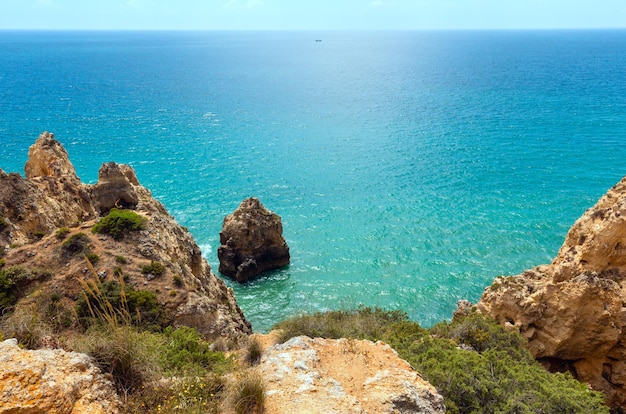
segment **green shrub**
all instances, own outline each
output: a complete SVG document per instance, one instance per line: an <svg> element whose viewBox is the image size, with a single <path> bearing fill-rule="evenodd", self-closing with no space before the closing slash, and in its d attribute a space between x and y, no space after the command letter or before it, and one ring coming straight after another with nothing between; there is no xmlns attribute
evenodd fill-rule
<svg viewBox="0 0 626 414"><path fill-rule="evenodd" d="M33 236L37 239L42 239L45 235L46 233L43 231L35 231L33 234Z"/></svg>
<svg viewBox="0 0 626 414"><path fill-rule="evenodd" d="M30 282L50 276L49 273L37 270L28 270L19 266L12 266L10 267L0 269L0 315L4 314L7 310L15 304L20 296L23 294L23 290Z"/></svg>
<svg viewBox="0 0 626 414"><path fill-rule="evenodd" d="M62 243L61 248L62 254L66 257L70 257L79 254L84 254L89 252L88 246L90 242L90 238L84 233L80 232L73 235L68 239Z"/></svg>
<svg viewBox="0 0 626 414"><path fill-rule="evenodd" d="M190 374L197 375L208 370L214 373L222 373L226 372L232 368L232 364L230 360L226 358L222 352L215 352L211 350L209 342L202 339L198 331L190 327L182 326L175 329L170 326L164 329L162 334L165 339L165 346L160 355L162 365L165 371L174 374Z"/></svg>
<svg viewBox="0 0 626 414"><path fill-rule="evenodd" d="M108 215L99 220L92 229L92 232L99 233L110 234L114 239L118 240L124 237L125 234L131 231L138 231L146 228L146 219L138 214L131 210L121 210L114 208L109 211Z"/></svg>
<svg viewBox="0 0 626 414"><path fill-rule="evenodd" d="M70 233L70 229L67 227L62 227L57 230L55 234L57 238L61 240L65 239L68 234Z"/></svg>
<svg viewBox="0 0 626 414"><path fill-rule="evenodd" d="M476 313L449 323L442 323L427 330L397 312L386 312L379 309L362 308L355 311L328 312L301 316L279 323L275 328L283 329L282 341L297 335L336 337L343 332L350 338L381 339L391 346L443 395L448 413L532 413L536 412L555 413L609 413L608 408L603 404L604 398L601 393L589 390L587 386L578 382L569 374L551 374L535 361L525 346L525 340L517 333L506 330L494 321ZM462 349L459 344L467 345L475 350ZM360 332L353 327L361 325Z"/></svg>
<svg viewBox="0 0 626 414"><path fill-rule="evenodd" d="M115 262L122 264L126 264L127 262L127 260L124 256L118 255L115 260L117 261Z"/></svg>
<svg viewBox="0 0 626 414"><path fill-rule="evenodd" d="M4 258L0 258L0 268L4 267L6 263L6 260Z"/></svg>
<svg viewBox="0 0 626 414"><path fill-rule="evenodd" d="M376 340L381 339L390 324L407 320L407 314L401 311L385 311L379 308L364 307L354 311L331 311L322 313L304 314L281 322L274 327L281 330L279 341L283 342L288 339L295 336L304 335L311 337L369 339Z"/></svg>
<svg viewBox="0 0 626 414"><path fill-rule="evenodd" d="M4 217L0 217L0 232L7 228L9 225L9 224Z"/></svg>
<svg viewBox="0 0 626 414"><path fill-rule="evenodd" d="M141 271L142 274L150 274L156 276L161 276L165 271L165 267L159 262L155 261L151 261L151 263L142 266Z"/></svg>

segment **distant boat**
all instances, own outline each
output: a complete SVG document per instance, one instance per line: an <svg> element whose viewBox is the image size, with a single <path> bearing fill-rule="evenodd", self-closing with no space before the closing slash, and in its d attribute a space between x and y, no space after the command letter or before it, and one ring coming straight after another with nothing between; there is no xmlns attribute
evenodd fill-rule
<svg viewBox="0 0 626 414"><path fill-rule="evenodd" d="M323 40L319 39L314 40L317 42L321 42Z"/></svg>

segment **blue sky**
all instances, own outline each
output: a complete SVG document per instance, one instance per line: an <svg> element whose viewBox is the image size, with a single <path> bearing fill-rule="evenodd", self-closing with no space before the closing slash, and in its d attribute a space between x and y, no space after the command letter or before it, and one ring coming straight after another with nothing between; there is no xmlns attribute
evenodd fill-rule
<svg viewBox="0 0 626 414"><path fill-rule="evenodd" d="M166 29L221 30L295 29L312 30L338 29L477 29L600 28L626 28L626 0L316 0L64 0L0 0L0 29L124 29L143 30Z"/></svg>

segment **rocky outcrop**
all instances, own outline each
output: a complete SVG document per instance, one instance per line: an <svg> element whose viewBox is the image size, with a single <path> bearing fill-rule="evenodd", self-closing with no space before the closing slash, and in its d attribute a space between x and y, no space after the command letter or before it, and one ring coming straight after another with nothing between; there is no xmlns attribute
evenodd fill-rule
<svg viewBox="0 0 626 414"><path fill-rule="evenodd" d="M218 250L218 256L220 263L219 269L220 273L233 278L241 283L249 280L268 270L280 268L289 264L290 257L288 245L282 235L283 230L280 216L266 209L257 198L248 198L242 202L235 212L225 218L220 236L221 245Z"/></svg>
<svg viewBox="0 0 626 414"><path fill-rule="evenodd" d="M24 413L91 414L113 414L119 412L121 404L112 384L91 361L87 355L58 349L33 351L20 349L16 340L12 339L0 343L0 414Z"/></svg>
<svg viewBox="0 0 626 414"><path fill-rule="evenodd" d="M135 189L139 184L134 171L131 167L124 165L120 165L113 162L103 163L99 171L97 184L91 188L92 203L98 213L104 214L114 207L136 209L139 199Z"/></svg>
<svg viewBox="0 0 626 414"><path fill-rule="evenodd" d="M499 277L484 292L477 306L480 311L492 316L502 323L518 330L528 339L528 345L532 353L547 366L553 370L569 370L580 380L590 384L607 395L609 404L615 407L626 406L626 177L610 190L573 225L556 257L550 265L539 266L516 277Z"/></svg>
<svg viewBox="0 0 626 414"><path fill-rule="evenodd" d="M152 197L150 191L141 185L131 167L114 163L106 163L100 169L98 182L94 185L87 185L80 182L66 152L52 134L43 133L31 148L26 166L26 179L15 173L7 174L0 170L0 217L4 224L0 229L0 241L5 249L6 266L19 266L24 268L43 269L53 276L37 289L50 292L56 292L63 297L79 297L81 288L77 280L92 277L81 254L73 255L62 254L62 242L79 233L84 233L89 251L99 257L95 269L101 280L116 279L122 272L128 283L138 289L153 291L168 310L175 324L183 324L195 327L209 339L220 337L235 337L252 332L237 304L232 290L213 274L191 234L178 224L161 203ZM120 241L108 235L92 235L92 226L113 207L132 209L146 219L145 230L130 233ZM150 278L141 272L141 267L154 261L163 264L165 271L157 278ZM65 228L63 237L56 235L59 228Z"/></svg>
<svg viewBox="0 0 626 414"><path fill-rule="evenodd" d="M442 396L437 393L436 389L417 374L406 361L402 360L392 348L381 342L374 343L370 341L341 339L335 340L318 338L314 339L302 336L294 338L282 344L272 346L264 350L259 369L266 383L265 414L293 413L445 413Z"/></svg>

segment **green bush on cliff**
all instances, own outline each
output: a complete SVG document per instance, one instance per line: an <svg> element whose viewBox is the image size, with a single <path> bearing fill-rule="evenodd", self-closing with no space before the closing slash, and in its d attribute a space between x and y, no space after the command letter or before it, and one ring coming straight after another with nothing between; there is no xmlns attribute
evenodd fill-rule
<svg viewBox="0 0 626 414"><path fill-rule="evenodd" d="M524 340L519 334L506 330L494 321L476 313L455 320L451 323L441 323L430 329L425 329L410 321L404 313L383 311L377 308L362 308L354 311L337 311L300 316L280 323L274 327L282 330L282 341L297 335L317 336L329 338L347 337L360 339L383 340L389 344L444 396L447 412L456 413L609 413L608 408L603 404L604 398L601 393L589 390L587 386L577 381L569 374L551 374L538 363L524 346Z"/></svg>
<svg viewBox="0 0 626 414"><path fill-rule="evenodd" d="M213 352L208 341L203 340L200 334L196 329L186 326L182 326L175 329L170 326L164 329L162 335L165 340L163 349L160 354L161 364L167 372L175 374L197 374L202 371L210 370L214 373L224 373L232 368L231 361L225 357L223 353L219 352Z"/></svg>
<svg viewBox="0 0 626 414"><path fill-rule="evenodd" d="M146 219L138 214L131 210L121 210L114 208L109 211L108 215L99 220L92 228L92 233L97 233L110 234L114 239L118 240L123 238L125 234L131 231L138 231L146 228Z"/></svg>
<svg viewBox="0 0 626 414"><path fill-rule="evenodd" d="M165 268L164 265L159 262L155 261L151 261L151 263L149 264L143 265L141 268L141 273L144 274L150 274L154 276L161 276L165 272Z"/></svg>
<svg viewBox="0 0 626 414"><path fill-rule="evenodd" d="M80 232L73 235L68 239L62 243L61 248L62 253L66 257L73 256L79 254L84 254L89 252L88 246L90 242L89 236L84 233Z"/></svg>
<svg viewBox="0 0 626 414"><path fill-rule="evenodd" d="M47 272L35 269L28 269L18 266L11 266L9 267L0 269L0 315L2 315L15 304L28 284L34 281L43 279L51 275Z"/></svg>

